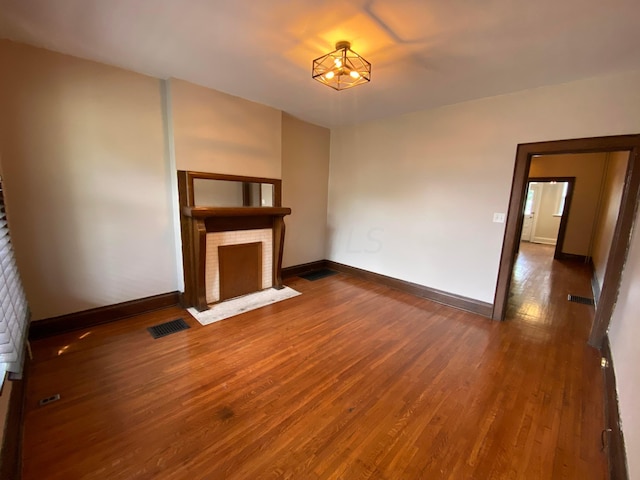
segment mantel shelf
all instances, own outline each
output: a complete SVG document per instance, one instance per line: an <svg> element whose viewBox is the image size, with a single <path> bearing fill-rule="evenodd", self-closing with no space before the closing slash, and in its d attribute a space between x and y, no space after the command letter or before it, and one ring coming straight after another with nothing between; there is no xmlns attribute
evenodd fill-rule
<svg viewBox="0 0 640 480"><path fill-rule="evenodd" d="M199 207L183 206L181 210L183 215L192 218L225 217L258 216L283 216L291 214L291 209L284 207Z"/></svg>

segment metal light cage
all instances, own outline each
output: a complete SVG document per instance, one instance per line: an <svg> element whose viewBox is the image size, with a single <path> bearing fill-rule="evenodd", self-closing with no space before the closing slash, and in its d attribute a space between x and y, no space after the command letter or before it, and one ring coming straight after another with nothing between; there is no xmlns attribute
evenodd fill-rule
<svg viewBox="0 0 640 480"><path fill-rule="evenodd" d="M314 60L312 68L312 78L336 90L342 90L369 82L371 77L371 64L352 50L350 48L350 43L344 41L336 43L336 50Z"/></svg>

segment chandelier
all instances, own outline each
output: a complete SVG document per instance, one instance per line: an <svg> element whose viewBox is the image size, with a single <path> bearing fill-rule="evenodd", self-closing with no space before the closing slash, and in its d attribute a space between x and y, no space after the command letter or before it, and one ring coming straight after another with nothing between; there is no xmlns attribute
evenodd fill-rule
<svg viewBox="0 0 640 480"><path fill-rule="evenodd" d="M336 43L336 50L318 58L313 61L312 74L312 78L336 90L342 90L356 86L370 81L371 71L371 64L355 52L350 47L350 42L344 41Z"/></svg>

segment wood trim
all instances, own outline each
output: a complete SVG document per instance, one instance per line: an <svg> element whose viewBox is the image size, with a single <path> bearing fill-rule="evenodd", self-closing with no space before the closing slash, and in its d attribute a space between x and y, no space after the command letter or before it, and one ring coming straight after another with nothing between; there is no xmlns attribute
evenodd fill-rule
<svg viewBox="0 0 640 480"><path fill-rule="evenodd" d="M95 308L79 312L31 322L29 330L29 339L32 340L44 338L71 331L89 328L102 324L120 320L129 317L168 307L179 305L179 293L176 291L106 306Z"/></svg>
<svg viewBox="0 0 640 480"><path fill-rule="evenodd" d="M392 288L401 291L437 302L455 308L471 312L490 318L493 308L491 304L435 289L387 276L328 260L326 259L288 267L282 269L282 277L289 278L322 269L328 268Z"/></svg>
<svg viewBox="0 0 640 480"><path fill-rule="evenodd" d="M180 213L180 220L183 268L184 291L181 303L186 306L196 305L196 300L195 295L196 289L193 272L196 270L195 259L193 252L193 244L194 244L192 223ZM192 205L195 203L193 191L189 183L186 171L177 171L178 180L179 206Z"/></svg>
<svg viewBox="0 0 640 480"><path fill-rule="evenodd" d="M569 253L560 252L558 256L559 257L553 257L560 260L567 261L573 261L578 262L587 263L590 261L590 257L584 256L586 255L581 255Z"/></svg>
<svg viewBox="0 0 640 480"><path fill-rule="evenodd" d="M282 190L282 180L263 177L255 177L232 175L203 172L187 171L178 170L179 186L182 181L186 186L185 191L187 195L180 197L181 201L181 205L195 206L195 202L193 188L193 179L205 179L235 181L246 183L269 183L274 185L274 191L273 206L277 207L281 206ZM182 203L183 199L187 203Z"/></svg>
<svg viewBox="0 0 640 480"><path fill-rule="evenodd" d="M225 174L221 174L208 172L188 171L184 171L180 170L179 172L184 172L192 179L205 179L222 180L255 183L270 183L279 182L282 180L265 177L259 177Z"/></svg>
<svg viewBox="0 0 640 480"><path fill-rule="evenodd" d="M272 239L273 255L273 287L279 290L283 288L282 277L282 263L284 247L284 241L286 229L283 216L273 217Z"/></svg>
<svg viewBox="0 0 640 480"><path fill-rule="evenodd" d="M213 217L225 217L268 216L288 215L291 214L291 208L285 207L199 207L183 206L180 211L184 216L197 219Z"/></svg>
<svg viewBox="0 0 640 480"><path fill-rule="evenodd" d="M273 221L269 216L245 216L243 217L209 217L204 220L207 233L261 229L271 229Z"/></svg>
<svg viewBox="0 0 640 480"><path fill-rule="evenodd" d="M532 155L559 154L576 153L590 153L605 152L629 150L637 146L639 134L625 135L583 138L563 140L558 140L520 144L532 153Z"/></svg>
<svg viewBox="0 0 640 480"><path fill-rule="evenodd" d="M281 180L277 180L274 184L273 199L273 207L281 207L282 205L282 184Z"/></svg>
<svg viewBox="0 0 640 480"><path fill-rule="evenodd" d="M251 206L251 183L249 182L243 182L242 185L243 207L244 206L246 207Z"/></svg>
<svg viewBox="0 0 640 480"><path fill-rule="evenodd" d="M189 177L188 172L184 171L177 171L178 183L179 205L189 205L191 206L195 205L195 198L193 190L193 181Z"/></svg>
<svg viewBox="0 0 640 480"><path fill-rule="evenodd" d="M506 311L509 289L516 255L520 241L519 234L522 230L524 203L526 199L526 190L528 182L528 174L531 160L531 156L523 145L518 145L517 149L508 210L497 282L492 315L493 320L503 320Z"/></svg>
<svg viewBox="0 0 640 480"><path fill-rule="evenodd" d="M633 225L635 219L640 191L640 135L638 135L635 146L630 153L619 213L616 223L609 253L606 264L606 268L598 304L596 311L593 325L589 340L589 344L597 348L602 346L605 338L617 299L623 271L627 256Z"/></svg>
<svg viewBox="0 0 640 480"><path fill-rule="evenodd" d="M521 228L526 185L532 155L543 155L569 153L585 153L615 151L629 151L630 154L620 210L613 237L598 307L596 312L589 342L592 346L601 347L617 297L619 287L640 190L640 169L638 153L640 149L640 135L619 135L621 136L600 137L520 144L517 148L510 198L493 308L492 319L503 320L506 312L510 283L519 240L517 235Z"/></svg>
<svg viewBox="0 0 640 480"><path fill-rule="evenodd" d="M629 478L626 458L624 437L621 429L615 374L609 339L606 335L603 342L602 355L607 361L607 366L602 369L603 373L604 386L605 428L606 446L609 468L609 478L613 480L626 480Z"/></svg>
<svg viewBox="0 0 640 480"><path fill-rule="evenodd" d="M0 478L20 480L22 477L22 445L24 418L24 408L26 396L26 384L28 376L29 362L29 357L25 352L25 357L23 369L23 376L21 380L4 380L12 384L2 444L0 452Z"/></svg>
<svg viewBox="0 0 640 480"><path fill-rule="evenodd" d="M332 261L327 260L325 265L329 268L390 287L395 289L437 302L451 307L467 311L490 318L492 313L493 307L491 304L477 300L438 290L410 282L383 275Z"/></svg>
<svg viewBox="0 0 640 480"><path fill-rule="evenodd" d="M297 276L319 270L326 268L328 268L326 260L320 260L312 262L282 268L282 278L289 278Z"/></svg>
<svg viewBox="0 0 640 480"><path fill-rule="evenodd" d="M195 306L200 312L208 309L206 297L206 236L207 232L205 223L205 219L200 218L191 222L193 226L193 233L192 238L193 240L192 247L194 254L194 268L192 284L196 289L193 293L194 303L188 306Z"/></svg>

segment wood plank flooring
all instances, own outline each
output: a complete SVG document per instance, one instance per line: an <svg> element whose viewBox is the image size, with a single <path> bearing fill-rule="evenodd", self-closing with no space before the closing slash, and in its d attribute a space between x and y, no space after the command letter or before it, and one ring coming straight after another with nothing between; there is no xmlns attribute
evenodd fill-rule
<svg viewBox="0 0 640 480"><path fill-rule="evenodd" d="M606 459L600 449L600 433L603 427L602 384L598 352L586 345L594 307L566 302L567 293L589 295L589 270L551 260L552 250L525 245L518 258L508 321L499 323L341 274L313 282L297 278L284 282L304 295L203 328L178 307L36 342L28 381L24 450L24 479L345 479L606 479ZM193 328L153 341L145 327L182 316ZM59 392L62 400L39 408L37 400Z"/></svg>

